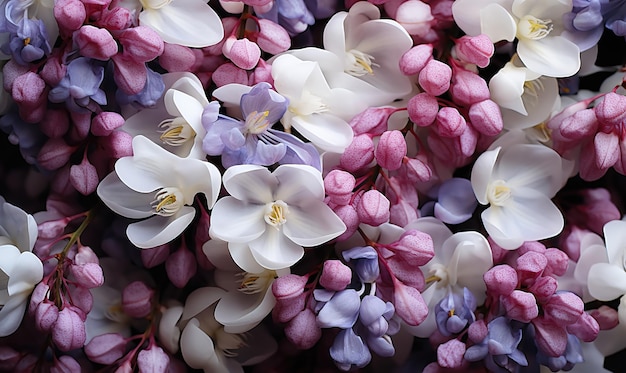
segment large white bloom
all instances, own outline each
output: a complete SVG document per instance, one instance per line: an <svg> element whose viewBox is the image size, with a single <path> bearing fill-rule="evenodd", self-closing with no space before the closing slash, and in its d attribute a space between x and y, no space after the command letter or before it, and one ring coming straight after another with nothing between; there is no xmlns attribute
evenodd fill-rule
<svg viewBox="0 0 626 373"><path fill-rule="evenodd" d="M195 209L191 206L197 193L205 194L209 208L214 204L217 199L220 187L220 173L214 165L204 161L190 158L181 158L165 150L143 136L136 136L132 141L134 156L120 158L115 165L115 171L104 178L99 185L97 191L98 195L109 208L120 215L134 219L147 219L130 224L127 229L127 236L132 243L141 248L151 248L167 243L178 237L191 222L195 215Z"/></svg>
<svg viewBox="0 0 626 373"><path fill-rule="evenodd" d="M311 166L286 164L279 166L273 173L264 167L252 165L239 165L228 168L223 177L223 183L230 196L221 198L214 207L211 217L210 236L229 242L230 255L242 269L254 265L253 261L267 269L275 270L289 267L299 261L304 253L303 247L313 247L329 241L343 233L346 228L343 222L323 201L325 195L321 173Z"/></svg>
<svg viewBox="0 0 626 373"><path fill-rule="evenodd" d="M518 38L517 51L522 62L531 70L539 74L554 77L564 77L573 75L580 69L580 51L577 45L560 34L564 31L562 19L565 14L572 11L572 0L557 0L551 1L533 0L459 0L454 3L452 8L454 19L464 32L470 35L487 34L494 43L501 40L513 41Z"/></svg>
<svg viewBox="0 0 626 373"><path fill-rule="evenodd" d="M17 207L6 202L4 198L0 197L0 325L0 337L8 336L14 332L20 325L26 308L28 299L36 284L40 282L43 276L43 265L39 258L31 252L37 237L37 225L33 217Z"/></svg>
<svg viewBox="0 0 626 373"><path fill-rule="evenodd" d="M555 236L562 230L564 223L563 217L559 209L550 200L563 185L563 163L560 156L555 151L542 145L526 144L515 144L510 146L484 152L475 162L471 175L471 183L477 199L483 205L491 205L481 215L484 226L491 237L497 244L506 249L515 249L525 241L539 240Z"/></svg>

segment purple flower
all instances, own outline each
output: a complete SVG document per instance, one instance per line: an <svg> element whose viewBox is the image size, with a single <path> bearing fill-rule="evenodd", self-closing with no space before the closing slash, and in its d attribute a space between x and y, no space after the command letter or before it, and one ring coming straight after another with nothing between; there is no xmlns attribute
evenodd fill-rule
<svg viewBox="0 0 626 373"><path fill-rule="evenodd" d="M359 311L361 302L359 295L354 289L348 289L337 292L330 291L322 289L316 289L314 292L314 299L318 302L316 306L317 316L317 322L320 327L327 328L338 327L343 329L350 328L354 325L359 315Z"/></svg>
<svg viewBox="0 0 626 373"><path fill-rule="evenodd" d="M614 32L617 36L626 36L626 0L610 0L601 2L602 10L602 14L604 18L606 27Z"/></svg>
<svg viewBox="0 0 626 373"><path fill-rule="evenodd" d="M315 19L313 15L306 6L304 0L274 0L274 6L266 13L257 15L260 17L271 20L276 23L284 27L292 37L306 30L309 25L313 25L315 23Z"/></svg>
<svg viewBox="0 0 626 373"><path fill-rule="evenodd" d="M445 336L459 333L469 324L475 321L474 311L476 310L476 301L473 295L467 288L463 288L463 295L456 292L451 292L438 303L435 307L435 316L439 331Z"/></svg>
<svg viewBox="0 0 626 373"><path fill-rule="evenodd" d="M466 351L464 357L467 361L473 362L485 359L485 366L492 372L502 373L515 371L517 366L528 366L527 357L517 348L522 338L522 330L518 328L513 328L505 317L501 316L488 323L488 333L486 338L480 343L469 347Z"/></svg>
<svg viewBox="0 0 626 373"><path fill-rule="evenodd" d="M461 178L452 178L445 181L428 194L433 194L437 201L432 201L425 204L419 212L424 216L433 216L445 223L450 224L459 224L468 220L472 215L478 203L474 195L470 180Z"/></svg>
<svg viewBox="0 0 626 373"><path fill-rule="evenodd" d="M40 130L38 126L22 121L22 120L17 112L10 112L0 116L0 130L9 135L8 139L12 144L19 145L21 154L25 161L30 164L36 164L37 160L37 156L46 138Z"/></svg>
<svg viewBox="0 0 626 373"><path fill-rule="evenodd" d="M549 356L539 350L537 354L537 362L548 367L552 372L561 371L570 371L575 365L584 361L582 353L582 348L579 339L573 335L568 334L567 345L566 349L563 355L556 357Z"/></svg>
<svg viewBox="0 0 626 373"><path fill-rule="evenodd" d="M365 283L370 283L375 282L378 278L380 273L379 268L377 252L370 246L363 247L356 247L342 252L342 256L347 262L351 262L354 269L361 281Z"/></svg>
<svg viewBox="0 0 626 373"><path fill-rule="evenodd" d="M347 371L355 367L362 368L370 362L371 358L371 354L367 346L364 342L361 337L355 334L352 328L348 328L340 331L337 335L329 351L331 357L335 362L339 369Z"/></svg>
<svg viewBox="0 0 626 373"><path fill-rule="evenodd" d="M368 347L378 355L385 357L389 357L395 355L395 349L388 336L399 332L400 324L397 319L392 317L395 315L395 308L391 302L385 302L379 298L373 295L366 295L362 300L359 312L358 329L361 336L365 338Z"/></svg>
<svg viewBox="0 0 626 373"><path fill-rule="evenodd" d="M100 87L104 77L104 67L94 64L92 60L84 57L80 57L68 63L66 75L57 86L50 91L48 97L51 102L58 103L65 101L69 109L78 112L95 111L96 109L94 102L104 106L107 102L105 93Z"/></svg>
<svg viewBox="0 0 626 373"><path fill-rule="evenodd" d="M159 98L162 96L165 89L165 85L161 74L158 73L147 67L147 77L145 86L139 93L132 95L127 95L123 90L118 89L116 93L116 100L121 105L127 105L129 104L138 109L150 108L155 106Z"/></svg>
<svg viewBox="0 0 626 373"><path fill-rule="evenodd" d="M43 21L36 19L22 18L17 23L14 31L10 32L9 37L9 41L3 44L0 49L4 53L11 56L15 62L21 65L27 65L42 58L51 52L51 48L47 40L47 35Z"/></svg>

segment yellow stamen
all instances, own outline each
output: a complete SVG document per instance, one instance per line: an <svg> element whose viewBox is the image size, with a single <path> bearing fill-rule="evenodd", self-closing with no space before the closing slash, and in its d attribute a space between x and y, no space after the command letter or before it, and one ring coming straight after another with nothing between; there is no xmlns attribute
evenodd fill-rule
<svg viewBox="0 0 626 373"><path fill-rule="evenodd" d="M28 37L24 39L24 46L26 46L30 44L31 40L31 39L32 38Z"/></svg>

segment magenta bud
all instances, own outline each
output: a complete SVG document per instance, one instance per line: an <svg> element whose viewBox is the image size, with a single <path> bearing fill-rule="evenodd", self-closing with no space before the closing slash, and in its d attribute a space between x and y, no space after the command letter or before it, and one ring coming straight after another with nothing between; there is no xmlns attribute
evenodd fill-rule
<svg viewBox="0 0 626 373"><path fill-rule="evenodd" d="M595 340L601 328L599 322L591 315L585 312L583 312L581 316L575 323L571 324L566 327L568 333L572 334L579 338L582 342L591 342Z"/></svg>
<svg viewBox="0 0 626 373"><path fill-rule="evenodd" d="M487 271L483 276L488 292L498 295L509 295L516 289L518 281L517 273L514 268L505 264L495 266Z"/></svg>
<svg viewBox="0 0 626 373"><path fill-rule="evenodd" d="M244 70L251 70L258 62L261 55L261 51L259 47L256 43L252 42L246 38L238 39L234 36L227 38L223 46L223 54L232 61L234 65Z"/></svg>
<svg viewBox="0 0 626 373"><path fill-rule="evenodd" d="M450 368L452 369L461 367L464 362L464 356L466 349L466 345L462 342L457 339L452 339L440 345L437 348L437 361L440 366L444 368Z"/></svg>
<svg viewBox="0 0 626 373"><path fill-rule="evenodd" d="M553 319L555 323L561 325L567 325L572 324L578 320L584 311L584 303L576 294L566 291L559 292L550 297L544 305L543 303L544 317Z"/></svg>
<svg viewBox="0 0 626 373"><path fill-rule="evenodd" d="M408 286L397 280L394 283L393 297L392 302L395 306L397 315L405 322L409 325L414 326L421 324L426 318L428 314L428 307L424 301L420 292L415 287Z"/></svg>
<svg viewBox="0 0 626 373"><path fill-rule="evenodd" d="M397 203L392 205L390 209L390 223L403 227L419 218L417 210L415 206L406 201L407 200L402 199Z"/></svg>
<svg viewBox="0 0 626 373"><path fill-rule="evenodd" d="M119 35L118 40L122 46L124 55L128 56L138 62L147 62L156 58L162 54L164 49L164 43L161 37L150 27L140 25L135 27L129 28L125 30Z"/></svg>
<svg viewBox="0 0 626 373"><path fill-rule="evenodd" d="M107 29L111 31L120 31L129 28L131 25L131 11L126 8L117 6L112 9L105 8L102 12L100 17L98 21L99 26Z"/></svg>
<svg viewBox="0 0 626 373"><path fill-rule="evenodd" d="M95 27L90 25L85 25L73 34L73 39L80 51L81 55L90 58L103 61L107 61L114 55L118 53L118 45L117 43L107 29Z"/></svg>
<svg viewBox="0 0 626 373"><path fill-rule="evenodd" d="M609 133L599 132L594 136L595 166L601 170L606 170L615 164L620 157L620 139L617 133L611 132Z"/></svg>
<svg viewBox="0 0 626 373"><path fill-rule="evenodd" d="M387 125L390 115L394 113L397 109L390 107L369 107L352 118L349 124L352 128L355 135L368 134L372 136L376 136L380 135L387 130L388 125Z"/></svg>
<svg viewBox="0 0 626 373"><path fill-rule="evenodd" d="M609 92L604 96L603 100L594 107L594 110L597 117L602 123L603 125L611 127L620 127L626 122L626 112L624 109L626 106L626 97L614 92Z"/></svg>
<svg viewBox="0 0 626 373"><path fill-rule="evenodd" d="M490 98L490 92L486 82L482 77L475 73L459 68L455 68L450 88L450 93L454 102L462 106L468 106Z"/></svg>
<svg viewBox="0 0 626 373"><path fill-rule="evenodd" d="M518 274L523 282L529 279L534 279L540 276L543 272L546 267L548 262L545 255L532 251L528 251L517 258L517 268Z"/></svg>
<svg viewBox="0 0 626 373"><path fill-rule="evenodd" d="M501 300L506 312L507 316L512 319L525 323L527 323L536 318L539 310L534 295L531 293L520 290L515 290L506 296L502 296Z"/></svg>
<svg viewBox="0 0 626 373"><path fill-rule="evenodd" d="M541 276L535 280L528 290L535 295L536 299L541 303L545 302L554 295L558 287L558 281L554 277L550 276Z"/></svg>
<svg viewBox="0 0 626 373"><path fill-rule="evenodd" d="M293 298L303 293L305 285L308 281L309 277L307 276L301 276L293 274L287 274L279 277L272 282L272 292L274 296L277 300L284 300Z"/></svg>
<svg viewBox="0 0 626 373"><path fill-rule="evenodd" d="M66 352L83 347L86 337L84 320L81 316L81 311L72 306L67 306L58 313L58 317L56 322L52 328L52 339L56 346L62 351Z"/></svg>
<svg viewBox="0 0 626 373"><path fill-rule="evenodd" d="M41 122L39 123L39 127L43 133L47 136L51 138L57 138L61 137L66 134L70 126L69 122L69 118L65 110L48 109L45 116L43 117Z"/></svg>
<svg viewBox="0 0 626 373"><path fill-rule="evenodd" d="M112 364L124 355L127 342L123 336L117 333L107 333L93 337L84 347L84 351L88 358L92 361L99 364L109 365Z"/></svg>
<svg viewBox="0 0 626 373"><path fill-rule="evenodd" d="M336 206L333 210L335 213L342 221L346 226L346 231L336 238L339 242L347 239L353 235L356 231L360 223L358 215L355 208L349 204L350 205Z"/></svg>
<svg viewBox="0 0 626 373"><path fill-rule="evenodd" d="M236 66L231 62L227 62L217 67L211 76L211 78L215 84L219 87L229 84L234 83L242 84L247 85L249 81L247 71L240 68Z"/></svg>
<svg viewBox="0 0 626 373"><path fill-rule="evenodd" d="M81 286L76 286L72 291L72 300L75 307L74 309L81 317L84 320L86 316L91 310L93 306L93 297L89 289Z"/></svg>
<svg viewBox="0 0 626 373"><path fill-rule="evenodd" d="M611 329L615 327L619 324L618 312L614 309L605 305L601 305L598 309L591 310L590 314L597 322L601 330L607 330Z"/></svg>
<svg viewBox="0 0 626 373"><path fill-rule="evenodd" d="M77 284L78 285L89 289L101 286L104 282L104 277L102 269L99 264L95 263L86 263L82 265L71 265L71 271Z"/></svg>
<svg viewBox="0 0 626 373"><path fill-rule="evenodd" d="M548 262L546 270L550 273L544 273L548 275L552 274L558 276L562 276L566 273L569 263L569 258L566 253L559 249L555 248L548 248L544 254Z"/></svg>
<svg viewBox="0 0 626 373"><path fill-rule="evenodd" d="M432 61L433 48L432 44L420 44L413 47L408 51L403 54L399 62L400 69L404 75L414 75L419 73L426 65L431 59Z"/></svg>
<svg viewBox="0 0 626 373"><path fill-rule="evenodd" d="M168 243L154 248L142 249L140 253L143 265L147 268L151 268L155 267L160 264L164 263L170 254L170 249Z"/></svg>
<svg viewBox="0 0 626 373"><path fill-rule="evenodd" d="M45 81L37 74L33 72L28 72L15 78L12 85L11 93L14 101L21 107L32 109L42 103L42 96L46 86ZM43 101L48 98L43 97Z"/></svg>
<svg viewBox="0 0 626 373"><path fill-rule="evenodd" d="M257 84L261 82L265 82L269 83L273 85L273 79L271 75L271 65L267 63L261 58L259 61L252 74L251 80L251 84Z"/></svg>
<svg viewBox="0 0 626 373"><path fill-rule="evenodd" d="M53 239L59 237L64 231L69 221L68 219L62 218L63 219L52 220L44 222L38 225L38 238L47 239Z"/></svg>
<svg viewBox="0 0 626 373"><path fill-rule="evenodd" d="M494 136L499 134L503 128L503 121L500 107L493 101L488 99L471 105L469 111L469 118L474 128L479 132L487 136Z"/></svg>
<svg viewBox="0 0 626 373"><path fill-rule="evenodd" d="M406 158L405 166L404 170L406 175L410 182L414 183L427 182L431 179L432 175L432 171L428 164L421 159L417 158Z"/></svg>
<svg viewBox="0 0 626 373"><path fill-rule="evenodd" d="M490 59L493 54L495 49L493 43L488 36L484 34L482 34L475 36L463 36L456 41L456 53L458 58L462 61L474 64L482 68L483 68L489 65Z"/></svg>
<svg viewBox="0 0 626 373"><path fill-rule="evenodd" d="M39 74L42 78L48 85L53 87L58 85L62 79L66 76L67 69L67 65L61 63L60 59L53 56L50 56L46 61L42 69ZM6 67L6 65L4 71L6 75Z"/></svg>
<svg viewBox="0 0 626 373"><path fill-rule="evenodd" d="M120 127L125 123L125 119L119 114L115 112L110 112L104 111L94 116L91 122L90 131L96 136L107 136L113 132L116 129Z"/></svg>
<svg viewBox="0 0 626 373"><path fill-rule="evenodd" d="M278 24L268 19L258 18L257 22L259 29L256 42L261 49L266 52L274 55L287 51L291 46L291 38L285 29Z"/></svg>
<svg viewBox="0 0 626 373"><path fill-rule="evenodd" d="M313 347L322 336L321 328L317 326L315 314L311 310L307 308L298 313L286 326L284 330L286 338L299 349L309 349Z"/></svg>
<svg viewBox="0 0 626 373"><path fill-rule="evenodd" d="M74 373L83 371L81 366L72 356L68 355L64 355L54 360L53 364L50 368L50 373Z"/></svg>
<svg viewBox="0 0 626 373"><path fill-rule="evenodd" d="M390 214L389 210L390 208L390 202L383 194L376 190L369 190L363 194L357 205L356 210L360 221L363 223L374 226L378 226L388 221Z"/></svg>
<svg viewBox="0 0 626 373"><path fill-rule="evenodd" d="M381 135L374 154L377 162L380 166L391 171L399 169L401 167L403 158L406 156L407 150L407 146L403 133L397 130L386 131Z"/></svg>
<svg viewBox="0 0 626 373"><path fill-rule="evenodd" d="M460 136L464 132L467 125L465 118L461 115L457 109L452 107L442 107L437 114L435 120L437 132L440 136L445 137L452 138Z"/></svg>
<svg viewBox="0 0 626 373"><path fill-rule="evenodd" d="M79 29L83 24L86 18L86 10L82 1L76 0L61 0L55 2L53 13L60 29L64 30L68 33Z"/></svg>
<svg viewBox="0 0 626 373"><path fill-rule="evenodd" d="M58 318L59 313L59 309L53 302L47 301L42 301L37 307L35 313L35 322L38 329L43 332L49 332L56 322Z"/></svg>
<svg viewBox="0 0 626 373"><path fill-rule="evenodd" d="M542 317L539 317L532 321L535 328L535 341L540 351L551 357L558 357L564 354L567 346L567 333L564 328L550 320L548 320Z"/></svg>
<svg viewBox="0 0 626 373"><path fill-rule="evenodd" d="M418 37L424 37L431 31L431 23L434 19L429 5L419 0L409 0L401 3L398 7L394 19L405 28L410 35L414 35Z"/></svg>
<svg viewBox="0 0 626 373"><path fill-rule="evenodd" d="M137 61L126 53L119 53L112 57L114 69L113 74L114 80L120 90L129 95L137 94L143 90L147 80L147 69L145 63Z"/></svg>
<svg viewBox="0 0 626 373"><path fill-rule="evenodd" d="M436 98L428 93L423 92L416 95L410 99L407 105L407 111L412 122L419 127L425 127L430 125L434 122L439 110L439 105Z"/></svg>
<svg viewBox="0 0 626 373"><path fill-rule="evenodd" d="M307 298L305 293L300 293L300 294L291 298L285 299L277 300L275 305L272 311L272 316L273 320L277 323L287 323L300 313L305 307L305 303Z"/></svg>
<svg viewBox="0 0 626 373"><path fill-rule="evenodd" d="M429 262L435 255L433 243L431 236L428 234L414 229L410 229L403 233L399 239L386 247L392 251L405 263L412 266L422 266Z"/></svg>
<svg viewBox="0 0 626 373"><path fill-rule="evenodd" d="M141 281L134 281L127 285L122 292L122 310L128 315L135 318L142 318L146 316L150 313L152 306L152 298L154 294L154 290Z"/></svg>
<svg viewBox="0 0 626 373"><path fill-rule="evenodd" d="M83 265L88 263L92 263L99 264L99 260L98 257L90 247L82 245L80 245L76 254L74 257L74 264L79 265Z"/></svg>
<svg viewBox="0 0 626 373"><path fill-rule="evenodd" d="M340 165L349 172L353 172L363 168L369 164L374 158L374 144L370 136L366 134L362 134L354 137L350 145L345 150L340 159Z"/></svg>
<svg viewBox="0 0 626 373"><path fill-rule="evenodd" d="M346 171L338 170L331 170L324 179L324 186L326 194L329 196L331 202L340 205L348 205L352 196L352 192L356 184L356 180L354 176Z"/></svg>
<svg viewBox="0 0 626 373"><path fill-rule="evenodd" d="M37 159L39 165L48 170L55 170L60 168L68 162L70 157L76 148L67 144L62 138L52 138L47 140L40 150Z"/></svg>
<svg viewBox="0 0 626 373"><path fill-rule="evenodd" d="M197 270L197 265L194 254L189 250L187 248L184 242L177 250L168 257L165 263L165 268L169 279L177 288L183 288L187 283L195 274Z"/></svg>
<svg viewBox="0 0 626 373"><path fill-rule="evenodd" d="M343 290L350 284L352 277L352 273L351 269L339 260L326 260L324 263L322 273L319 282L326 290L339 291Z"/></svg>
<svg viewBox="0 0 626 373"><path fill-rule="evenodd" d="M433 96L439 96L449 90L452 73L452 69L446 64L432 58L420 72L418 76L418 81L423 90Z"/></svg>
<svg viewBox="0 0 626 373"><path fill-rule="evenodd" d="M474 322L468 327L468 336L471 341L477 344L483 341L487 337L488 333L488 328L484 320L481 319Z"/></svg>
<svg viewBox="0 0 626 373"><path fill-rule="evenodd" d="M124 157L133 155L132 146L132 140L133 136L123 131L114 131L108 136L99 138L99 143L103 149L110 157L114 159L118 159Z"/></svg>
<svg viewBox="0 0 626 373"><path fill-rule="evenodd" d="M96 169L89 161L87 157L83 157L81 163L77 165L72 165L70 169L70 181L77 191L84 195L88 195L94 192L98 186L99 180L98 174Z"/></svg>
<svg viewBox="0 0 626 373"><path fill-rule="evenodd" d="M168 355L167 355L162 348L155 345L151 345L148 349L141 350L138 355L137 362L138 367L140 373L164 373L168 371L169 364L170 360Z"/></svg>
<svg viewBox="0 0 626 373"><path fill-rule="evenodd" d="M29 303L29 314L34 315L40 303L44 302L47 298L50 290L49 286L44 282L41 282L35 286L31 295Z"/></svg>
<svg viewBox="0 0 626 373"><path fill-rule="evenodd" d="M567 139L572 140L579 140L588 137L597 131L598 127L598 119L594 110L592 109L582 109L563 119L558 128L561 135Z"/></svg>
<svg viewBox="0 0 626 373"><path fill-rule="evenodd" d="M179 72L190 71L196 62L196 57L192 50L188 47L177 44L164 43L164 48L163 52L159 57L159 63L163 68L169 72Z"/></svg>

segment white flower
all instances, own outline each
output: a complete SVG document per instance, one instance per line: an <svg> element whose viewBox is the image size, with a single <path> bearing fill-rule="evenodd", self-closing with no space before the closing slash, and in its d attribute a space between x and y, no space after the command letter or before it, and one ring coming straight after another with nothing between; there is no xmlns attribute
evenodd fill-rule
<svg viewBox="0 0 626 373"><path fill-rule="evenodd" d="M564 31L562 19L565 14L572 11L572 2L567 0L546 1L540 0L459 0L454 3L452 8L454 19L464 32L470 35L487 34L494 43L501 40L513 41L518 38L517 52L522 62L531 70L539 74L554 77L565 77L574 75L580 69L580 51L577 45L560 34Z"/></svg>
<svg viewBox="0 0 626 373"><path fill-rule="evenodd" d="M141 110L127 119L122 128L126 132L134 136L143 135L165 149L181 157L189 157L204 160L206 156L202 149L202 141L206 132L202 124L202 115L205 108L210 105L215 105L216 116L220 105L216 102L209 103L202 84L196 75L188 73L171 73L163 75L165 86L165 93L158 101L154 108L149 108Z"/></svg>
<svg viewBox="0 0 626 373"><path fill-rule="evenodd" d="M230 195L219 200L214 207L211 217L210 236L229 242L230 255L242 269L254 265L254 262L267 269L275 270L289 267L299 261L304 253L303 247L313 247L324 243L342 234L346 228L343 222L323 201L325 196L321 173L311 166L286 164L279 166L273 173L261 166L249 165L239 165L228 168L223 177L224 186Z"/></svg>
<svg viewBox="0 0 626 373"><path fill-rule="evenodd" d="M555 236L562 230L564 223L563 216L557 207L550 200L563 185L563 166L561 158L555 151L542 145L524 144L515 144L507 147L484 152L476 161L472 170L471 179L472 186L477 199L483 205L491 205L481 215L485 228L493 240L504 249L515 249L525 241L539 240Z"/></svg>
<svg viewBox="0 0 626 373"><path fill-rule="evenodd" d="M155 247L171 241L180 235L195 217L195 210L192 206L196 193L203 193L206 197L209 208L216 202L220 187L220 174L215 166L207 162L190 158L181 158L165 150L143 136L135 136L132 143L134 156L120 158L115 165L115 171L104 178L98 186L97 193L104 203L115 212L126 217L136 219L149 218L144 220L130 224L127 229L127 236L134 245L141 248Z"/></svg>
<svg viewBox="0 0 626 373"><path fill-rule="evenodd" d="M323 73L318 62L304 61L290 54L285 54L277 57L272 63L272 75L276 92L289 99L289 107L281 121L287 130L293 126L298 132L322 150L341 154L347 146L352 142L353 132L348 122L355 115L364 110L367 106L356 93L344 88L331 88L328 83L325 74L344 74L340 66L334 65L334 71L327 71Z"/></svg>
<svg viewBox="0 0 626 373"><path fill-rule="evenodd" d="M0 197L0 325L0 337L7 336L15 332L21 323L27 304L29 296L34 288L43 278L43 265L39 258L31 252L37 237L37 225L33 217L17 207L6 202L4 198Z"/></svg>
<svg viewBox="0 0 626 373"><path fill-rule="evenodd" d="M430 261L420 268L424 274L427 281L427 287L422 291L422 295L429 308L429 313L425 321L416 327L408 327L411 333L419 337L429 337L437 328L434 309L437 303L454 290L461 290L466 287L475 298L478 305L484 302L486 295L486 286L482 276L493 266L491 249L485 237L479 233L474 231L452 233L442 222L435 218L428 217L419 219L413 223L408 225L405 229L416 229L430 235L435 249L435 255Z"/></svg>

